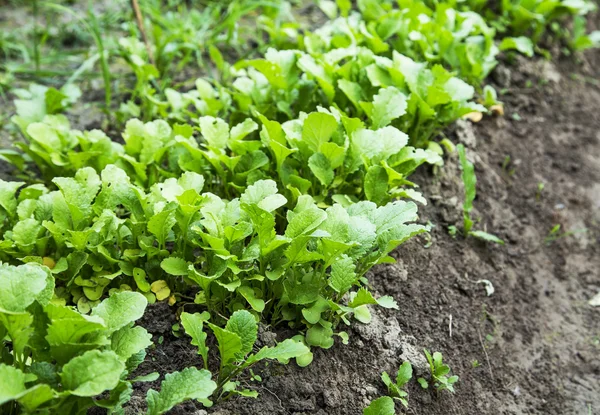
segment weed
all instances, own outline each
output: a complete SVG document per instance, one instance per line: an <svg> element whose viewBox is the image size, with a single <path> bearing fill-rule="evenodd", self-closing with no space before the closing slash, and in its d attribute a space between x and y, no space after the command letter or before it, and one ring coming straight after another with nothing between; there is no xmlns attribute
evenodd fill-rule
<svg viewBox="0 0 600 415"><path fill-rule="evenodd" d="M500 244L504 244L503 240L493 235L483 231L472 231L473 221L470 216L473 206L473 202L476 196L476 178L473 163L467 160L464 147L461 143L457 147L462 170L462 176L465 192L465 199L463 205L463 232L465 236L473 236L483 240Z"/></svg>

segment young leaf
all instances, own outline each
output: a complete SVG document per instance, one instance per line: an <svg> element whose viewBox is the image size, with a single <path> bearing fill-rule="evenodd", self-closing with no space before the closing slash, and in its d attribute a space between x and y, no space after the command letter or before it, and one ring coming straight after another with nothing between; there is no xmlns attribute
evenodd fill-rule
<svg viewBox="0 0 600 415"><path fill-rule="evenodd" d="M248 286L240 286L237 291L239 292L250 305L252 309L260 313L264 310L265 306L265 302L263 299L257 298L255 292L253 288Z"/></svg>
<svg viewBox="0 0 600 415"><path fill-rule="evenodd" d="M301 235L309 234L317 228L322 223L326 220L327 216L326 212L317 208L311 208L302 211L294 215L292 219L289 222L285 233L288 238L296 238Z"/></svg>
<svg viewBox="0 0 600 415"><path fill-rule="evenodd" d="M166 209L151 217L147 224L147 228L149 232L156 236L159 246L161 249L165 247L166 241L168 237L171 230L177 221L175 217L175 211L171 209L166 208Z"/></svg>
<svg viewBox="0 0 600 415"><path fill-rule="evenodd" d="M334 342L333 335L333 331L330 327L326 327L320 324L316 324L309 328L306 333L306 343L311 346L320 347L324 349L328 349L333 346Z"/></svg>
<svg viewBox="0 0 600 415"><path fill-rule="evenodd" d="M379 93L373 97L373 107L371 115L373 126L375 130L386 126L393 120L405 114L407 107L407 101L406 96L395 87L381 88Z"/></svg>
<svg viewBox="0 0 600 415"><path fill-rule="evenodd" d="M338 124L334 117L328 114L317 112L315 112L308 115L304 122L302 133L302 140L308 147L314 153L318 152L322 144L328 142L335 131L336 131Z"/></svg>
<svg viewBox="0 0 600 415"><path fill-rule="evenodd" d="M244 365L249 366L259 361L266 359L270 359L285 360L305 355L310 353L310 349L300 341L292 339L287 339L279 343L274 347L264 347L255 354L249 356Z"/></svg>
<svg viewBox="0 0 600 415"><path fill-rule="evenodd" d="M26 375L20 370L2 363L0 365L0 405L1 405L9 401L18 399L27 389L25 385L26 379Z"/></svg>
<svg viewBox="0 0 600 415"><path fill-rule="evenodd" d="M61 375L60 374L63 387L72 394L77 396L90 397L100 394L106 390L114 389L117 385L120 379L121 374L125 369L125 365L113 351L107 351L91 350L80 356L74 358L64 366Z"/></svg>
<svg viewBox="0 0 600 415"><path fill-rule="evenodd" d="M502 245L504 245L504 241L496 236L492 234L483 231L479 231L477 230L475 231L470 231L469 234L470 235L483 240L496 243Z"/></svg>
<svg viewBox="0 0 600 415"><path fill-rule="evenodd" d="M371 402L369 406L363 410L363 415L395 415L395 407L393 399L387 396L383 396Z"/></svg>
<svg viewBox="0 0 600 415"><path fill-rule="evenodd" d="M29 306L43 291L46 288L48 275L47 269L36 265L26 264L15 267L7 264L0 264L0 283L3 288L0 291L0 311L11 313L20 313L25 311Z"/></svg>
<svg viewBox="0 0 600 415"><path fill-rule="evenodd" d="M331 166L329 159L322 153L318 152L313 154L308 161L308 165L313 173L321 183L322 185L326 186L330 185L334 178L334 172Z"/></svg>
<svg viewBox="0 0 600 415"><path fill-rule="evenodd" d="M186 333L192 338L191 344L198 347L198 352L202 357L207 368L208 353L209 349L206 345L207 334L203 330L203 324L209 320L210 316L208 312L190 314L190 313L183 312L181 315L181 321Z"/></svg>
<svg viewBox="0 0 600 415"><path fill-rule="evenodd" d="M504 51L507 50L516 50L528 57L532 57L534 54L534 47L533 43L531 39L524 36L518 37L507 37L503 38L499 46L500 50Z"/></svg>
<svg viewBox="0 0 600 415"><path fill-rule="evenodd" d="M131 327L125 326L113 333L111 337L111 348L123 361L127 361L130 357L152 345L152 335L147 332L143 327Z"/></svg>
<svg viewBox="0 0 600 415"><path fill-rule="evenodd" d="M379 205L383 204L387 200L389 199L388 192L388 176L386 170L382 167L377 165L369 167L369 168L365 177L364 186L365 195L367 199L374 202Z"/></svg>
<svg viewBox="0 0 600 415"><path fill-rule="evenodd" d="M211 380L211 373L205 369L199 370L193 367L189 367L179 372L170 373L166 375L164 380L161 384L160 392L150 389L147 395L148 415L157 415L164 414L176 405L186 401L192 399L208 403L208 399L216 389L217 386L215 382Z"/></svg>
<svg viewBox="0 0 600 415"><path fill-rule="evenodd" d="M92 203L100 189L101 182L99 177L95 170L89 167L85 167L77 171L74 178L54 178L53 181L61 191L70 211L73 224L73 230L79 230L81 224L88 220L92 212Z"/></svg>
<svg viewBox="0 0 600 415"><path fill-rule="evenodd" d="M275 181L271 180L259 180L252 185L248 186L240 198L240 203L248 205L256 205L260 208L268 212L271 212L284 205L287 201L284 196L277 193L277 185Z"/></svg>
<svg viewBox="0 0 600 415"><path fill-rule="evenodd" d="M137 292L127 291L115 293L103 301L96 307L92 310L92 316L97 316L102 318L106 322L108 331L113 332L141 318L148 303L146 298L141 294Z"/></svg>
<svg viewBox="0 0 600 415"><path fill-rule="evenodd" d="M242 340L239 335L230 331L221 328L210 323L208 323L215 336L217 339L219 351L221 359L221 368L236 360L241 353L243 348Z"/></svg>
<svg viewBox="0 0 600 415"><path fill-rule="evenodd" d="M176 257L169 257L164 259L163 259L160 265L162 269L166 272L171 275L180 276L188 276L188 263L184 259Z"/></svg>
<svg viewBox="0 0 600 415"><path fill-rule="evenodd" d="M15 216L17 207L17 200L15 196L17 190L25 184L24 182L7 182L0 179L0 205L7 213L11 217Z"/></svg>
<svg viewBox="0 0 600 415"><path fill-rule="evenodd" d="M203 116L205 117L200 117L199 122L202 135L208 144L209 147L222 150L226 148L230 136L228 124L221 119L215 118L211 116Z"/></svg>
<svg viewBox="0 0 600 415"><path fill-rule="evenodd" d="M412 378L413 371L411 363L408 361L404 361L400 366L397 373L396 382L397 386L401 388L402 387Z"/></svg>
<svg viewBox="0 0 600 415"><path fill-rule="evenodd" d="M239 360L243 359L252 349L253 346L257 339L258 325L254 316L249 312L245 310L238 310L232 314L225 327L226 330L237 335L241 341L241 348L236 354L236 358Z"/></svg>
<svg viewBox="0 0 600 415"><path fill-rule="evenodd" d="M338 293L344 293L348 291L356 281L355 266L353 259L344 254L341 258L332 264L329 281L329 285Z"/></svg>

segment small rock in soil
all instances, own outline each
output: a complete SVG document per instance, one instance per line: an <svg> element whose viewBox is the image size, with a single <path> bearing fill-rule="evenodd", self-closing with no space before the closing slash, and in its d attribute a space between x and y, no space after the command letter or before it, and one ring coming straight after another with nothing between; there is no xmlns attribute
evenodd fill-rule
<svg viewBox="0 0 600 415"><path fill-rule="evenodd" d="M456 132L459 142L472 149L476 148L477 144L477 138L476 138L472 123L462 119L456 120Z"/></svg>
<svg viewBox="0 0 600 415"><path fill-rule="evenodd" d="M511 78L512 78L510 69L503 65L498 65L493 72L492 75L493 80L502 88L508 88L511 83Z"/></svg>
<svg viewBox="0 0 600 415"><path fill-rule="evenodd" d="M327 388L323 393L324 402L326 406L334 408L339 406L341 404L342 400L340 392L335 388Z"/></svg>
<svg viewBox="0 0 600 415"><path fill-rule="evenodd" d="M269 327L263 324L259 325L258 335L258 339L262 345L267 346L275 346L277 342L276 341L277 337L276 333L272 332Z"/></svg>
<svg viewBox="0 0 600 415"><path fill-rule="evenodd" d="M403 336L400 340L402 353L400 357L401 362L408 361L410 362L417 376L421 376L426 375L429 371L429 365L422 351L422 348L415 347L416 339L412 336Z"/></svg>

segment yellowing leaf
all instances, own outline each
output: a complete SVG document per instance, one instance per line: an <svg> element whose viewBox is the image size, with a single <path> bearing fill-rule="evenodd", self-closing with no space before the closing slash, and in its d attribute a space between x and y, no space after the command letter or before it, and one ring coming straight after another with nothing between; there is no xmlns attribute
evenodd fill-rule
<svg viewBox="0 0 600 415"><path fill-rule="evenodd" d="M42 264L48 267L49 269L53 269L55 267L56 263L54 259L49 257L43 257Z"/></svg>
<svg viewBox="0 0 600 415"><path fill-rule="evenodd" d="M475 112L471 112L464 115L463 118L467 119L475 123L476 123L482 120L483 116L482 112L476 111Z"/></svg>
<svg viewBox="0 0 600 415"><path fill-rule="evenodd" d="M166 281L162 280L157 280L151 284L151 290L156 296L157 300L161 301L169 297L169 296L171 292Z"/></svg>
<svg viewBox="0 0 600 415"><path fill-rule="evenodd" d="M490 107L490 111L495 115L502 116L504 116L504 108L503 104L495 104Z"/></svg>

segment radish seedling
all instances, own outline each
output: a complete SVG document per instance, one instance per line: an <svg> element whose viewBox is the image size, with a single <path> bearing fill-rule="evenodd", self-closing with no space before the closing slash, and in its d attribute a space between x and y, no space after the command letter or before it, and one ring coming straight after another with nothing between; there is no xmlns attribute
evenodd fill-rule
<svg viewBox="0 0 600 415"><path fill-rule="evenodd" d="M429 364L431 379L433 386L437 391L449 390L450 392L454 393L454 389L453 385L459 380L459 377L455 375L449 377L450 367L442 362L442 355L439 351L432 354L426 349L423 350ZM427 388L428 384L426 380L419 377L418 381L423 388Z"/></svg>
<svg viewBox="0 0 600 415"><path fill-rule="evenodd" d="M413 371L412 366L410 362L407 361L402 363L399 368L396 376L395 383L386 372L383 372L381 376L382 380L388 388L388 394L393 398L399 400L404 407L408 407L408 393L402 389L405 385L407 383L411 380Z"/></svg>
<svg viewBox="0 0 600 415"><path fill-rule="evenodd" d="M181 316L183 326L187 334L192 337L192 344L198 347L198 352L202 357L206 370L208 366L208 355L209 349L206 344L207 335L204 331L204 324L208 325L212 331L217 341L220 359L218 372L216 376L216 387L212 395L218 400L224 400L234 395L239 395L247 397L257 397L258 393L253 390L240 388L240 382L236 379L246 370L250 371L252 379L259 381L260 377L252 373L250 368L255 364L265 359L276 360L287 363L289 359L303 356L311 352L309 348L301 341L289 338L273 347L266 346L255 353L251 353L257 339L258 325L254 315L245 310L238 310L232 314L224 328L219 327L209 322L210 315L206 312L191 314L183 312Z"/></svg>

